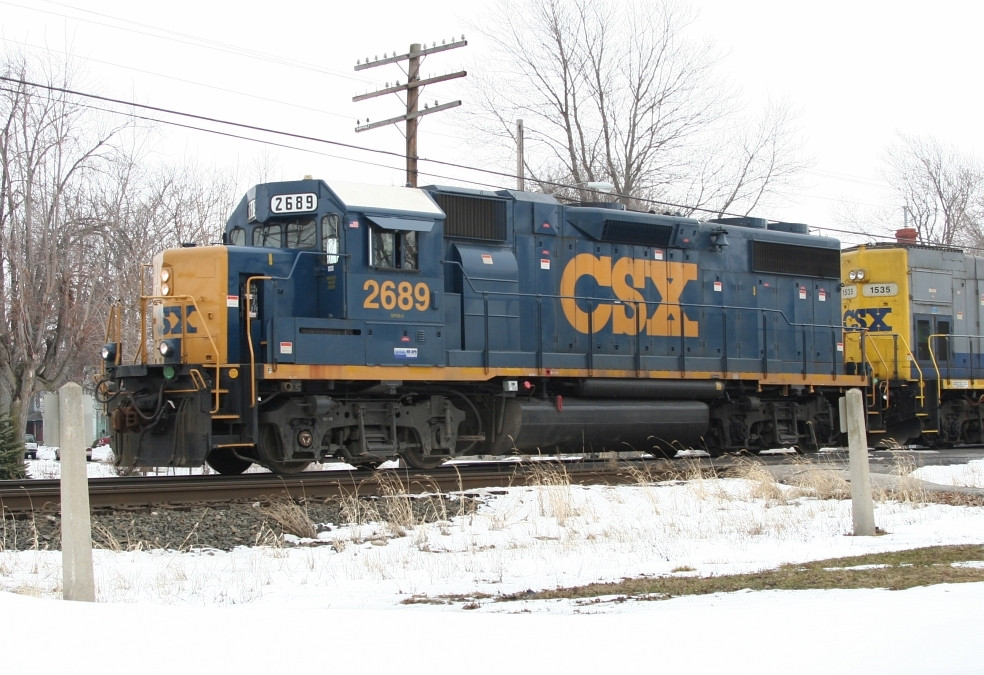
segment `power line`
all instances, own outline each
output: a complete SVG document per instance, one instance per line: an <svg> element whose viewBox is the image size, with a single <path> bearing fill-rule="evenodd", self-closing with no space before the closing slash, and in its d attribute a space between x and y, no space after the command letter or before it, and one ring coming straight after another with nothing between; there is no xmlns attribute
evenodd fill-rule
<svg viewBox="0 0 984 675"><path fill-rule="evenodd" d="M232 54L358 81L365 81L342 72L323 68L301 61L245 48L237 45L204 38L191 34L170 30L69 4L52 0L44 0L47 4L82 14L94 16L101 20L89 19L30 6L7 0L0 0L0 4L61 17L71 20L107 27L112 30L118 30ZM86 59L92 61L147 74L268 102L341 118L351 118L351 116L327 110L323 110L197 82L96 59ZM888 190L890 186L860 177L806 168L805 173L844 182L860 184ZM797 197L834 202L847 202L873 207L878 205L849 199L829 197L815 194L807 195L796 192ZM108 23L100 19L131 25L142 29L135 30ZM691 208L657 201L651 203L677 208ZM325 140L306 137L306 140L329 142ZM697 209L711 214L716 211L707 209ZM269 133L280 133L275 130L265 129ZM458 167L480 171L472 167ZM423 158L419 161L437 161ZM435 135L446 136L435 131ZM498 174L505 177L509 174Z"/></svg>
<svg viewBox="0 0 984 675"><path fill-rule="evenodd" d="M349 120L351 116L326 110L271 98L227 88L138 68L90 57L79 57L64 51L17 41L8 38L0 37L0 41L14 45L80 59L84 61L101 64L173 81L262 101L306 111L342 118Z"/></svg>
<svg viewBox="0 0 984 675"><path fill-rule="evenodd" d="M11 6L26 10L55 16L112 29L198 47L245 57L257 60L285 65L361 82L366 80L351 75L345 72L323 68L316 65L284 57L279 54L273 54L245 48L234 44L225 43L151 25L50 0L44 0L49 4L72 10L80 13L93 15L121 23L129 24L150 30L134 30L97 20L78 17L4 0L0 0L0 4Z"/></svg>
<svg viewBox="0 0 984 675"><path fill-rule="evenodd" d="M359 151L368 152L405 160L405 155L392 151L375 149L323 138L290 132L166 108L137 103L100 95L88 93L52 85L41 84L0 75L0 81L29 86L50 91L171 115L253 131ZM225 132L154 118L140 116L130 112L109 109L105 111L138 119L143 119L224 136L309 152L316 152L306 148L300 148ZM514 182L517 176L511 173L440 160L420 157L417 161L494 176ZM720 210L703 208L646 198L636 198L629 195L615 194L616 198L627 199L631 198L640 202L665 208L719 214ZM540 180L539 184L560 188L575 189L573 185L557 182ZM742 216L742 214L724 212L724 215ZM428 172L421 172L427 175L442 177ZM499 189L510 189L500 184ZM822 228L836 232L833 228ZM481 185L493 184L474 182Z"/></svg>

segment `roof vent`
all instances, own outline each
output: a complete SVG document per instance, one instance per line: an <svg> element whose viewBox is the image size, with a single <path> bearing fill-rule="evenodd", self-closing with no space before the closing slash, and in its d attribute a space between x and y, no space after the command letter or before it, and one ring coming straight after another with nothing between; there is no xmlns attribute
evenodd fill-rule
<svg viewBox="0 0 984 675"><path fill-rule="evenodd" d="M917 244L918 231L914 228L904 228L896 231L895 235L898 243L903 244Z"/></svg>

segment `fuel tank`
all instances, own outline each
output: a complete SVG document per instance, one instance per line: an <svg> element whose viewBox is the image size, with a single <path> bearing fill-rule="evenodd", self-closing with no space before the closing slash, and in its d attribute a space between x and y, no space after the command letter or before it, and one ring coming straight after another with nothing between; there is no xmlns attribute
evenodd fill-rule
<svg viewBox="0 0 984 675"><path fill-rule="evenodd" d="M611 400L583 399L557 396L549 399L506 399L502 421L491 454L504 455L519 451L523 453L554 452L559 449L576 452L591 451L648 452L654 449L701 447L701 438L706 433L709 422L709 409L707 403L690 400Z"/></svg>
<svg viewBox="0 0 984 675"><path fill-rule="evenodd" d="M576 396L581 399L610 398L651 399L687 399L710 400L724 397L724 386L722 382L714 380L655 380L633 379L608 379L592 378L580 381L576 388Z"/></svg>

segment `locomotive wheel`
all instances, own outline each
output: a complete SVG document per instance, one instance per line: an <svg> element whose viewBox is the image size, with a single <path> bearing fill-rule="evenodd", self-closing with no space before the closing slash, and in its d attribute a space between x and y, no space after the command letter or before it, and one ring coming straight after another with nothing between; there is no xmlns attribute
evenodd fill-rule
<svg viewBox="0 0 984 675"><path fill-rule="evenodd" d="M407 467L420 470L431 470L440 466L446 461L447 457L441 456L424 456L422 446L417 439L417 433L410 432L411 438L406 439L407 442L402 444L403 448L400 454L401 459Z"/></svg>
<svg viewBox="0 0 984 675"><path fill-rule="evenodd" d="M459 436L470 436L475 437L484 436L482 417L473 400L464 394L455 390L448 390L448 394L458 398L464 405L465 418L460 425L458 431ZM468 455L478 444L477 440L459 440L454 451L455 456Z"/></svg>
<svg viewBox="0 0 984 675"><path fill-rule="evenodd" d="M240 457L230 450L213 450L208 455L205 462L213 469L220 474L225 475L239 475L245 472L254 462Z"/></svg>
<svg viewBox="0 0 984 675"><path fill-rule="evenodd" d="M268 468L274 473L283 475L301 472L310 465L311 461L285 461L281 459L284 453L280 435L275 425L271 424L262 424L260 428L260 435L258 448L261 459L259 463Z"/></svg>
<svg viewBox="0 0 984 675"><path fill-rule="evenodd" d="M419 449L415 450L404 450L401 454L401 460L410 468L421 470L431 470L440 466L446 461L447 457L437 456L424 456Z"/></svg>

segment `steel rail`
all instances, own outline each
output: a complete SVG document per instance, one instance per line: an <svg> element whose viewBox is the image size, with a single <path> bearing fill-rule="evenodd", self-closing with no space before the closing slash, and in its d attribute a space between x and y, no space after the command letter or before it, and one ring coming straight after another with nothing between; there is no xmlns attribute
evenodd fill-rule
<svg viewBox="0 0 984 675"><path fill-rule="evenodd" d="M429 471L407 469L310 471L288 476L260 473L239 475L136 476L89 479L90 509L116 509L211 504L284 499L303 500L407 494L443 494L512 486L576 484L613 485L689 479L703 472L722 476L753 461L765 466L779 478L812 468L845 469L846 452L806 455L814 460L804 465L802 454L744 456L728 455L719 458L586 460L535 460L470 463L448 466ZM56 479L30 479L21 481L0 481L0 515L7 517L60 511L60 481ZM906 453L913 466L933 464L964 463L981 458L982 448L963 447L955 450ZM868 457L872 473L889 475L896 471L899 451L872 451ZM965 490L984 494L984 490L969 488Z"/></svg>
<svg viewBox="0 0 984 675"><path fill-rule="evenodd" d="M680 475L682 466L672 460L659 459L638 464L621 461L616 464L608 461L554 461L494 462L443 467L427 472L409 469L311 471L288 476L270 474L162 476L136 476L88 479L90 508L134 508L289 498L297 500L339 497L387 495L398 491L405 494L450 493L479 489L545 483L549 474L563 471L567 482L574 484L615 484L641 481L640 473L658 479ZM0 482L0 511L6 515L57 511L60 507L60 481L56 479L29 480ZM710 469L713 461L720 470L720 460L704 459L700 461Z"/></svg>

